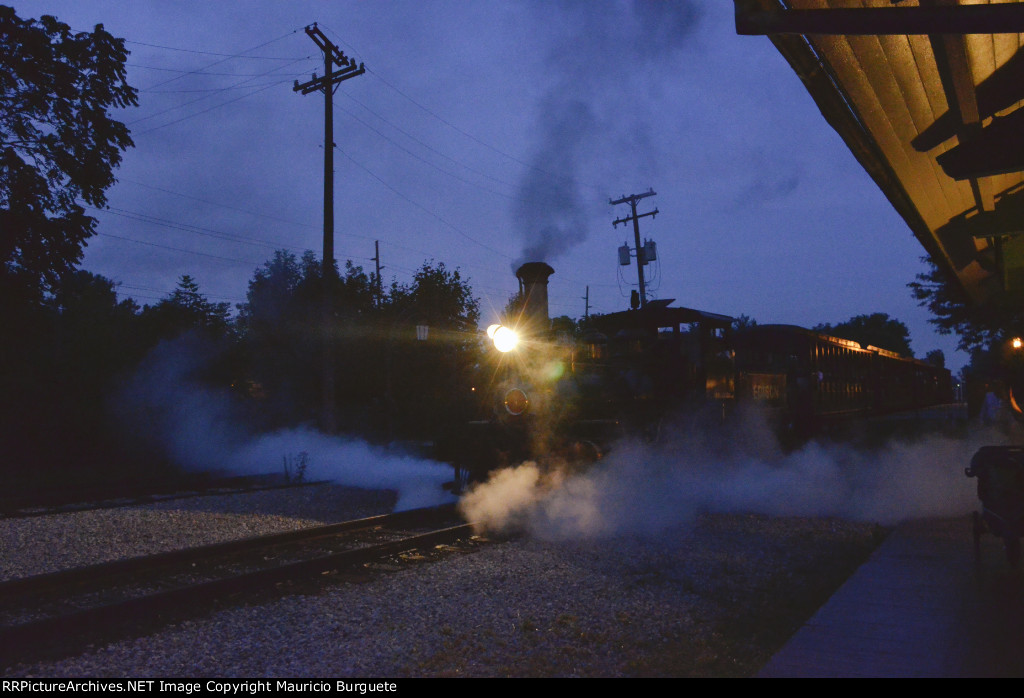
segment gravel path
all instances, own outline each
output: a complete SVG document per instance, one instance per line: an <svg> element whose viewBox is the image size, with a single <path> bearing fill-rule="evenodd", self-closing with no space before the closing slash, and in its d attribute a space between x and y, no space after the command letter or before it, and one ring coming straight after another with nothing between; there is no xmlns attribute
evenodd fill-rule
<svg viewBox="0 0 1024 698"><path fill-rule="evenodd" d="M694 527L666 531L655 539L624 537L594 541L557 542L521 539L478 546L476 550L373 575L368 582L327 584L321 591L227 610L57 662L12 668L7 675L53 677L233 676L242 677L562 676L751 675L852 570L879 540L879 528L830 520L724 515L704 517ZM238 500L227 496L222 511L214 513L214 498L193 501L195 508L186 510L180 502L137 508L148 515L163 515L179 541L190 536L181 530L192 520L201 527L192 537L267 526L262 532L352 517L352 511L384 503L387 494L348 492L349 504L328 503L342 491L308 492L310 509L295 508L294 494L266 495L257 514L242 514ZM83 538L78 517L60 527ZM23 570L31 565L5 560L5 566ZM155 540L163 534L152 529L148 535Z"/></svg>

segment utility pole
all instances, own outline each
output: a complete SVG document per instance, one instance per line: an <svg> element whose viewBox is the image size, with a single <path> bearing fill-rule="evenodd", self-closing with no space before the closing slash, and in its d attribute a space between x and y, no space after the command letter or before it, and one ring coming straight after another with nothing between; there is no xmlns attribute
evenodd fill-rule
<svg viewBox="0 0 1024 698"><path fill-rule="evenodd" d="M585 321L589 319L589 285L587 285L585 295L583 298L585 301L585 308L584 319Z"/></svg>
<svg viewBox="0 0 1024 698"><path fill-rule="evenodd" d="M324 53L324 76L318 78L315 72L309 81L301 84L296 80L292 89L304 95L321 90L325 95L324 146L323 256L322 260L323 280L322 318L323 322L323 412L322 417L324 430L332 434L337 428L335 409L335 391L332 331L333 319L332 306L335 272L334 264L333 151L335 145L333 137L333 95L339 82L364 74L365 67L346 57L323 33L315 23L305 28L307 34Z"/></svg>
<svg viewBox="0 0 1024 698"><path fill-rule="evenodd" d="M379 308L382 302L382 289L381 272L385 267L380 264L379 241L375 241L375 256L373 260L375 263L375 287L376 303Z"/></svg>
<svg viewBox="0 0 1024 698"><path fill-rule="evenodd" d="M637 215L637 203L644 198L656 195L652 188L646 193L623 196L617 200L608 200L612 206L627 203L631 206L631 215L623 218L617 219L613 222L613 229L620 223L626 223L632 220L634 229L639 285L639 299L641 308L646 305L646 289L643 268L649 260L641 244L638 220L643 217L650 216L654 217L659 212L657 208L653 211ZM623 265L628 265L628 257ZM625 251L628 255L628 245Z"/></svg>

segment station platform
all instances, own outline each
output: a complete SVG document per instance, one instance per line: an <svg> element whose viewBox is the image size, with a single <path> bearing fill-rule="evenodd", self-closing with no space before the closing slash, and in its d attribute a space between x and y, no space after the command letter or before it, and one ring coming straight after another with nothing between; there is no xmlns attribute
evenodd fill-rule
<svg viewBox="0 0 1024 698"><path fill-rule="evenodd" d="M1002 540L986 533L981 540L980 555L976 561L970 516L953 519L912 521L899 525L848 581L829 600L758 673L757 677L1011 677L1024 675L1024 564L1017 570L1008 567Z"/></svg>

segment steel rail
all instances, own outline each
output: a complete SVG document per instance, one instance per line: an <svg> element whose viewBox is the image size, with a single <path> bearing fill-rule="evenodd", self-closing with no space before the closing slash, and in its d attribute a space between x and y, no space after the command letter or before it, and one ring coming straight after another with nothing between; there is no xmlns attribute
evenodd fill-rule
<svg viewBox="0 0 1024 698"><path fill-rule="evenodd" d="M473 524L462 524L383 543L343 551L299 561L182 586L0 629L0 666L9 666L17 662L41 657L66 655L98 636L119 635L132 628L139 628L186 611L191 616L218 600L233 594L252 591L283 582L300 580L389 557L402 552L454 541L472 534Z"/></svg>
<svg viewBox="0 0 1024 698"><path fill-rule="evenodd" d="M9 602L13 597L53 590L106 579L125 577L178 564L186 564L285 543L313 540L355 530L403 525L418 521L455 516L455 504L404 511L280 533L249 537L213 544L100 563L92 565L8 580L0 582L0 601Z"/></svg>

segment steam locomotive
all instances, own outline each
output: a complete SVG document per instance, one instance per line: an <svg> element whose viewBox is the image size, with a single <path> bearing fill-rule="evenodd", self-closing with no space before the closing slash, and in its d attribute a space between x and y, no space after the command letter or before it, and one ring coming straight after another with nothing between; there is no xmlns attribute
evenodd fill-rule
<svg viewBox="0 0 1024 698"><path fill-rule="evenodd" d="M952 400L950 371L878 348L788 325L756 326L734 333L732 317L671 305L671 300L652 301L640 308L596 317L579 339L550 331L547 308L547 278L554 272L548 264L533 262L517 269L523 310L512 327L491 326L476 391L481 397L478 416L447 441L442 457L456 465L456 487L484 477L491 469L532 459L556 459L564 464L600 458L617 438L631 433L655 438L664 418L679 410L702 411L716 419L726 419L738 403L755 404L766 410L781 431L794 438L808 437L833 421L942 404Z"/></svg>

